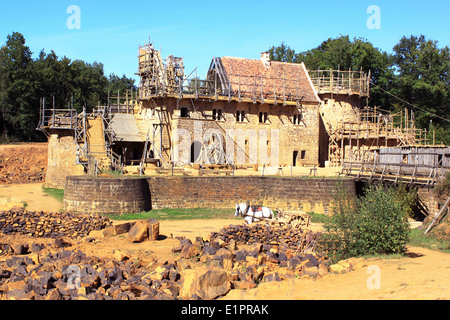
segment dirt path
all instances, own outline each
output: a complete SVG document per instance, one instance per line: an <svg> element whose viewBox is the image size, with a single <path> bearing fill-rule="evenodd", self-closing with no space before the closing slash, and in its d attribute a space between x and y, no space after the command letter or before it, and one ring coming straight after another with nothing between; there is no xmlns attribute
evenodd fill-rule
<svg viewBox="0 0 450 320"><path fill-rule="evenodd" d="M412 247L409 249L413 258L383 259L361 259L356 270L343 274L329 274L318 280L310 279L300 279L275 283L262 283L256 288L248 291L234 290L223 299L244 299L248 300L273 299L290 300L294 299L361 300L374 300L397 299L401 300L418 299L450 299L450 255L422 248ZM372 270L379 267L380 283L379 289L374 288L372 280L375 274Z"/></svg>
<svg viewBox="0 0 450 320"><path fill-rule="evenodd" d="M42 183L33 183L29 184L0 184L0 210L6 210L16 206L22 207L22 206L26 205L27 210L36 211L47 211L56 212L63 208L62 203L44 193L42 189Z"/></svg>

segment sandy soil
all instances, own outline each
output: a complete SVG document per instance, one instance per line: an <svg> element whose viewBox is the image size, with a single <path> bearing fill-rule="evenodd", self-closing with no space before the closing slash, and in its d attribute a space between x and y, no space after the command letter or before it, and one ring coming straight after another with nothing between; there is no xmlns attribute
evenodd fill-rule
<svg viewBox="0 0 450 320"><path fill-rule="evenodd" d="M224 299L246 299L250 300L265 299L281 299L285 300L298 299L314 299L375 300L398 299L402 300L419 299L450 299L450 255L422 248L409 247L410 257L394 259L360 259L356 270L342 274L329 274L318 280L310 279L298 279L274 283L262 283L257 288L245 291L241 290L232 290ZM378 267L380 283L379 289L373 286L373 281L375 275L373 270Z"/></svg>
<svg viewBox="0 0 450 320"><path fill-rule="evenodd" d="M43 211L49 211L54 212L62 209L62 203L44 193L42 189L42 183L33 183L31 184L16 184L0 185L0 210L6 210L16 206L21 207L25 205L27 210L36 211L42 210Z"/></svg>

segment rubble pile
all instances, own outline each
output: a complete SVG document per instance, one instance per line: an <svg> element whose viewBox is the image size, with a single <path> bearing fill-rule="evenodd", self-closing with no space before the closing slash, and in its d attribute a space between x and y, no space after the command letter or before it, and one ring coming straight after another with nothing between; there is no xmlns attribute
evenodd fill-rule
<svg viewBox="0 0 450 320"><path fill-rule="evenodd" d="M296 250L304 248L309 244L314 243L318 236L317 234L310 232L305 229L293 227L289 225L282 227L273 226L261 224L254 224L252 225L230 225L217 232L211 234L211 239L219 239L225 242L235 241L238 244L267 243L265 244L277 245Z"/></svg>
<svg viewBox="0 0 450 320"><path fill-rule="evenodd" d="M0 150L0 183L7 183L5 184L16 183L44 182L47 165L47 144L36 144L29 146L22 145L16 146L7 146L1 149Z"/></svg>
<svg viewBox="0 0 450 320"><path fill-rule="evenodd" d="M124 299L215 299L225 295L232 289L252 289L262 282L279 281L301 277L321 277L328 273L327 261L314 252L290 248L285 241L276 241L273 236L268 244L256 241L252 243L242 243L231 237L222 241L223 232L211 234L207 239L198 236L194 242L184 237L178 237L179 244L171 250L178 255L174 260L158 260L154 258L140 259L134 258L118 249L112 258L101 258L90 256L71 247L70 239L56 238L52 244L41 245L36 239L30 244L0 244L0 299L69 300L74 299L113 300ZM256 240L254 233L262 235L260 224L244 228ZM116 225L115 230L131 228L126 222L123 227ZM223 230L236 230L235 226L229 226ZM106 228L110 233L114 230Z"/></svg>
<svg viewBox="0 0 450 320"><path fill-rule="evenodd" d="M181 277L174 264L168 264L154 268L143 267L138 261L119 261L112 259L102 259L95 257L90 257L79 251L71 251L62 249L54 253L43 254L35 253L27 255L13 255L0 264L0 299L11 299L18 300L22 299L41 300L73 300L77 299L102 300L157 299L174 299L179 295L180 285L176 283Z"/></svg>
<svg viewBox="0 0 450 320"><path fill-rule="evenodd" d="M90 231L103 229L112 224L112 222L109 218L94 214L87 215L73 212L56 212L34 211L28 211L23 208L15 208L5 211L0 211L0 232L7 234L21 234L36 237L48 237L52 238L67 237L71 238L84 237L88 235Z"/></svg>

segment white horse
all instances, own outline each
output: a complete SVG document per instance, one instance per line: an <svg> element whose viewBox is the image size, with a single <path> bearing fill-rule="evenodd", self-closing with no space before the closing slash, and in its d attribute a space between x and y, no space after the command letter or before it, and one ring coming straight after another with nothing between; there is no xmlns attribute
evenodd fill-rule
<svg viewBox="0 0 450 320"><path fill-rule="evenodd" d="M252 206L246 203L242 203L240 204L236 204L235 211L235 217L239 216L240 215L244 217L244 221L248 224L252 224L251 223L260 221L262 219L272 219L274 218L274 214L272 210L266 207Z"/></svg>

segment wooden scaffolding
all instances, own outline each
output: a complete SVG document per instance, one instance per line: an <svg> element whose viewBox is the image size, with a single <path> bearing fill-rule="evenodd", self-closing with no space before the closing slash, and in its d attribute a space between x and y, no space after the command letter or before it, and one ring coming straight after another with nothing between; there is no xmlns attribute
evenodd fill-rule
<svg viewBox="0 0 450 320"><path fill-rule="evenodd" d="M373 161L373 151L381 147L419 145L427 145L431 143L427 138L427 131L415 127L413 114L409 113L411 117L408 116L408 110L403 111L393 114L376 107L374 108L367 107L362 109L355 109L356 116L354 120L340 121L334 126L330 125L328 129L329 135L329 156L330 166L342 166L345 161L350 162Z"/></svg>

